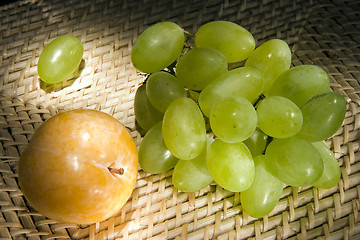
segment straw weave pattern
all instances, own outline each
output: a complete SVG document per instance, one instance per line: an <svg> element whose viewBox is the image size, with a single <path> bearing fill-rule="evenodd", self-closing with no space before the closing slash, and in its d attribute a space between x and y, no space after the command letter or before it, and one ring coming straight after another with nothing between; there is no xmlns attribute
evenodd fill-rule
<svg viewBox="0 0 360 240"><path fill-rule="evenodd" d="M0 239L212 239L360 239L360 135L360 3L355 0L318 0L248 0L194 0L188 1L166 0L155 1L147 0L122 1L108 0L69 0L23 0L0 6L0 219ZM330 76L332 90L341 94L347 102L347 110L344 123L334 136L326 140L326 144L333 150L341 168L341 179L338 185L331 189L285 187L281 199L272 212L263 218L255 219L243 212L240 201L240 194L227 191L216 185L210 185L195 193L182 193L173 186L171 179L172 171L156 175L147 174L139 168L137 182L131 197L118 214L104 221L90 225L77 225L58 222L45 217L32 208L23 196L17 180L17 162L21 153L25 149L35 130L46 120L60 111L81 108L97 109L112 115L130 129L137 145L141 143L141 135L136 131L133 105L136 88L145 80L131 64L130 54L136 39L146 28L159 21L174 21L192 34L203 24L214 20L226 20L238 23L254 35L257 45L272 38L281 38L291 46L293 57L292 65L314 64L323 68ZM47 85L40 82L37 72L37 61L42 50L50 41L64 34L71 34L79 38L84 46L83 66L78 78L54 85Z"/></svg>

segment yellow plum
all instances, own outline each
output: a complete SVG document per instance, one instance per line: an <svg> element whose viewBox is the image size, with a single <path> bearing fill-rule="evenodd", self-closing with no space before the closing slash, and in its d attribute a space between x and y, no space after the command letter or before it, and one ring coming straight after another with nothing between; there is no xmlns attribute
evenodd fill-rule
<svg viewBox="0 0 360 240"><path fill-rule="evenodd" d="M138 168L138 156L136 146L132 137L127 129L117 120L111 116L101 111L86 109L79 109L59 113L47 120L36 130L27 147L22 153L19 162L18 175L20 187L25 197L34 208L45 216L59 221L78 224L88 224L105 220L118 212L130 197L136 181Z"/></svg>

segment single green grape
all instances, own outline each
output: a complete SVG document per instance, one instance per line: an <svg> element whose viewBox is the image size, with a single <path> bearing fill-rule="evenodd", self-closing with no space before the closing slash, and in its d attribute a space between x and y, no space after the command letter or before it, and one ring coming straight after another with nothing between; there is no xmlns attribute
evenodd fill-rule
<svg viewBox="0 0 360 240"><path fill-rule="evenodd" d="M302 126L303 120L302 112L297 106L297 105L288 99L280 96L270 96L262 100L257 107L258 125L261 130L266 134L272 137L277 138L287 138L296 135L300 130Z"/></svg>
<svg viewBox="0 0 360 240"><path fill-rule="evenodd" d="M138 151L139 163L142 169L146 172L153 174L157 174L165 172L171 169L175 166L178 161L178 159L172 155L170 151L167 148L163 140L162 133L162 122L160 121L151 128L146 134L143 138Z"/></svg>
<svg viewBox="0 0 360 240"><path fill-rule="evenodd" d="M213 182L213 179L210 174L207 168L206 161L206 156L207 150L210 145L214 140L211 138L207 138L206 142L206 146L203 150L201 154L195 158L190 160L179 160L174 169L172 176L172 180L175 187L179 190L183 192L194 192L199 190L203 188Z"/></svg>
<svg viewBox="0 0 360 240"><path fill-rule="evenodd" d="M231 97L243 97L253 103L257 100L260 95L263 88L263 79L259 70L253 67L240 67L229 71L219 76L206 86L201 92L199 98L199 104L202 111L205 116L209 117L212 107L220 100Z"/></svg>
<svg viewBox="0 0 360 240"><path fill-rule="evenodd" d="M314 96L307 102L304 105L301 109L303 117L303 124L301 129L299 133L298 132L298 137L305 139L312 142L322 141L332 136L341 126L344 120L346 112L346 105L345 101L341 95L337 93L333 92L327 92L322 94Z"/></svg>
<svg viewBox="0 0 360 240"><path fill-rule="evenodd" d="M205 120L199 108L195 102L189 98L184 97L182 98L178 98L172 101L168 107L164 115L162 128L163 138L167 147L174 156L180 159L185 160L193 159L200 154L205 146L206 134Z"/></svg>
<svg viewBox="0 0 360 240"><path fill-rule="evenodd" d="M265 153L266 159L266 167L269 172L284 183L290 185L290 186L301 187L307 186L312 184L320 178L323 172L324 168L323 162L320 155L312 144L305 140L294 137L281 139L274 139L268 146Z"/></svg>
<svg viewBox="0 0 360 240"><path fill-rule="evenodd" d="M251 153L253 157L255 157L263 154L266 147L267 146L268 136L260 130L261 129L256 128L252 135L247 139L243 143L247 146Z"/></svg>
<svg viewBox="0 0 360 240"><path fill-rule="evenodd" d="M146 83L146 91L148 98L152 105L156 108L161 112L165 113L166 110L171 101L177 98L182 97L186 97L186 92L184 86L179 82L175 76L167 72L160 71L150 75Z"/></svg>
<svg viewBox="0 0 360 240"><path fill-rule="evenodd" d="M335 157L333 152L327 147L325 143L321 142L314 142L312 143L320 155L323 161L324 165L324 169L323 173L319 179L311 185L318 188L329 189L335 186L339 183L341 175L341 172L340 167L336 158Z"/></svg>
<svg viewBox="0 0 360 240"><path fill-rule="evenodd" d="M255 110L252 104L246 99L242 97L235 98L227 98L223 100L218 101L213 107L210 114L210 125L213 132L217 137L226 142L233 143L243 141L250 137L255 130L257 125L257 115Z"/></svg>
<svg viewBox="0 0 360 240"><path fill-rule="evenodd" d="M207 153L206 158L207 166L210 174L216 183L225 189L229 191L236 192L240 192L245 190L249 188L252 183L254 179L255 173L255 168L253 159L249 150L244 143L240 142L236 143L227 143L217 138L210 146Z"/></svg>
<svg viewBox="0 0 360 240"><path fill-rule="evenodd" d="M150 102L147 96L146 91L146 85L144 84L137 88L137 90L135 94L134 105L135 118L138 123L146 132L158 122L162 120L164 114L157 110Z"/></svg>
<svg viewBox="0 0 360 240"><path fill-rule="evenodd" d="M270 88L274 82L280 75L282 73L290 68L291 62L291 51L288 45L285 41L278 39L272 39L265 42L258 47L253 51L245 62L245 66L255 67L260 70L264 80L264 85L263 92L266 96Z"/></svg>
<svg viewBox="0 0 360 240"><path fill-rule="evenodd" d="M198 47L214 48L222 52L226 58L228 63L232 63L241 61L246 59L255 48L255 39L251 33L241 26L235 23L227 21L213 21L205 24L201 26L198 30L195 35L195 45Z"/></svg>
<svg viewBox="0 0 360 240"><path fill-rule="evenodd" d="M131 60L136 69L142 72L147 73L153 73L162 70L170 65L177 60L181 53L185 42L185 37L183 31L181 27L175 23L171 22L160 22L151 26L144 31L139 37L136 41L133 47L131 55Z"/></svg>
<svg viewBox="0 0 360 240"><path fill-rule="evenodd" d="M301 65L299 66L293 67L283 72L276 80L271 87L269 92L269 96L282 96L288 98L293 102L300 108L313 96L327 92L330 90L330 80L328 75L325 70L317 66L313 65Z"/></svg>
<svg viewBox="0 0 360 240"><path fill-rule="evenodd" d="M45 46L43 50L40 55L37 67L37 69L40 79L47 83L52 84L59 83L71 77L74 72L78 69L80 64L82 60L84 50L83 45L79 39L74 36L70 35L65 35L55 39Z"/></svg>
<svg viewBox="0 0 360 240"><path fill-rule="evenodd" d="M254 180L250 187L244 191L240 193L240 198L243 209L246 213L255 218L260 218L266 215L272 211L278 202L282 194L284 184L278 179L272 175L266 170L265 159L265 155L259 155L254 158L255 168L255 175Z"/></svg>
<svg viewBox="0 0 360 240"><path fill-rule="evenodd" d="M185 53L182 57L180 57L176 66L176 74L179 81L185 86L190 89L195 90L201 90L210 82L215 78L220 75L228 71L228 65L225 56L219 51L215 49L207 48L195 48Z"/></svg>

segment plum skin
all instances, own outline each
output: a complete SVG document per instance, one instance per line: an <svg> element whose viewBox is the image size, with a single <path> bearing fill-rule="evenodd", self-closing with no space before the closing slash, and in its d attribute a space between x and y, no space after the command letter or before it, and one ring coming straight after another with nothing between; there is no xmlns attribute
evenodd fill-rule
<svg viewBox="0 0 360 240"><path fill-rule="evenodd" d="M137 150L134 140L128 130L117 120L111 116L101 111L86 109L78 109L59 113L47 120L36 130L27 147L21 154L18 167L18 177L20 187L25 197L36 210L49 218L63 222L79 224L89 224L107 219L118 212L130 197L136 182L138 167L138 157Z"/></svg>

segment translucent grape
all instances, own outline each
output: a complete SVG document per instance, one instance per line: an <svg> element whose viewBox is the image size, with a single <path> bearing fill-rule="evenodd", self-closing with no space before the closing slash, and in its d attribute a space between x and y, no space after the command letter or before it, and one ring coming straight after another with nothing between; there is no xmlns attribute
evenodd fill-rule
<svg viewBox="0 0 360 240"><path fill-rule="evenodd" d="M273 84L269 92L269 96L282 96L288 98L295 103L298 107L302 107L310 98L316 95L321 94L330 90L330 81L329 77L325 71L321 68L317 66L313 65L301 65L289 69L282 73Z"/></svg>
<svg viewBox="0 0 360 240"><path fill-rule="evenodd" d="M171 101L177 98L182 97L186 97L186 92L183 85L179 83L175 76L169 73L161 71L151 74L147 81L146 86L146 91L148 98L152 105L160 111L164 113Z"/></svg>
<svg viewBox="0 0 360 240"><path fill-rule="evenodd" d="M268 136L259 129L255 129L255 130L251 136L243 142L247 146L251 153L253 157L255 157L263 154L266 147Z"/></svg>
<svg viewBox="0 0 360 240"><path fill-rule="evenodd" d="M207 48L194 48L183 55L179 60L176 66L176 74L179 81L185 86L190 89L195 90L201 90L212 80L221 74L226 73L228 67L225 56L222 53L215 49Z"/></svg>
<svg viewBox="0 0 360 240"><path fill-rule="evenodd" d="M144 85L139 86L136 92L134 102L134 106L135 118L138 123L142 129L143 128L146 131L150 130L150 128L154 126L157 122L161 121L163 117L163 113L162 113L155 108L150 102L147 96L146 91L146 85L142 84Z"/></svg>
<svg viewBox="0 0 360 240"><path fill-rule="evenodd" d="M341 126L344 120L346 112L346 105L345 101L341 95L337 93L333 92L327 92L320 95L315 96L308 101L304 105L301 109L303 117L303 124L298 136L311 142L322 141L332 136Z"/></svg>
<svg viewBox="0 0 360 240"><path fill-rule="evenodd" d="M196 103L192 100L184 97L185 98L178 98L171 102L164 115L162 128L163 138L167 147L174 156L180 159L185 160L193 159L200 154L205 146L206 132L205 122L202 114Z"/></svg>
<svg viewBox="0 0 360 240"><path fill-rule="evenodd" d="M291 53L290 49L288 45L285 41L278 39L272 39L265 42L258 47L250 54L249 58L245 61L245 66L255 67L260 70L264 80L264 85L263 92L266 96L270 88L274 82L280 75L282 73L290 68L291 60Z"/></svg>
<svg viewBox="0 0 360 240"><path fill-rule="evenodd" d="M210 115L210 125L213 132L216 136L226 142L233 143L243 141L250 137L255 130L257 125L257 115L255 110L252 104L246 99L242 97L238 97L236 98L227 98L216 103L212 109Z"/></svg>
<svg viewBox="0 0 360 240"><path fill-rule="evenodd" d="M45 46L43 50L40 55L37 67L37 69L40 79L47 83L52 84L58 83L63 81L69 78L78 68L82 60L83 52L83 46L80 40L74 36L70 35L65 35L55 39Z"/></svg>
<svg viewBox="0 0 360 240"><path fill-rule="evenodd" d="M254 49L255 47L255 40L252 34L244 28L237 24L232 22L226 21L212 21L201 26L198 30L195 35L195 43L197 47L201 47L214 48L220 51L226 56L227 62L232 63L241 61L247 58Z"/></svg>
<svg viewBox="0 0 360 240"><path fill-rule="evenodd" d="M255 68L251 67L241 67L232 70L226 73L221 75L215 79L204 88L201 92L199 98L199 105L205 116L210 117L210 112L215 103L225 98L234 97L243 97L253 103L257 100L263 88L263 80L260 71Z"/></svg>
<svg viewBox="0 0 360 240"><path fill-rule="evenodd" d="M132 62L136 69L142 72L149 73L153 73L162 70L167 67L171 65L180 55L184 46L185 38L183 31L180 26L175 23L171 22L160 22L151 26L144 31L139 37L136 41L134 45L132 50L131 57Z"/></svg>
<svg viewBox="0 0 360 240"><path fill-rule="evenodd" d="M323 173L319 179L315 182L312 185L318 188L328 189L333 187L337 185L339 182L341 174L341 171L338 162L333 153L326 145L325 143L321 142L314 142L313 145L321 156L322 159L324 164L324 169Z"/></svg>
<svg viewBox="0 0 360 240"><path fill-rule="evenodd" d="M272 97L267 97L261 101L257 107L258 123L259 128L266 134L272 137L279 138L287 138L296 135L300 130L302 126L303 119L301 111L293 102L286 98L279 96L270 96Z"/></svg>
<svg viewBox="0 0 360 240"><path fill-rule="evenodd" d="M240 192L245 190L250 187L254 179L255 173L255 168L253 159L250 152L244 143L240 142L236 143L227 143L217 138L210 146L207 153L206 157L207 165L209 171L216 183L225 189L229 191L236 192Z"/></svg>
<svg viewBox="0 0 360 240"><path fill-rule="evenodd" d="M324 168L323 162L320 155L312 144L305 140L294 137L283 139L274 139L268 146L265 153L266 159L266 167L269 172L283 182L291 186L302 187L310 185L319 179L323 172Z"/></svg>
<svg viewBox="0 0 360 240"><path fill-rule="evenodd" d="M244 191L240 193L241 204L245 212L251 216L255 218L259 218L264 216L271 212L278 202L282 194L283 190L283 183L278 179L272 175L266 170L265 159L265 155L259 155L254 158L255 168L255 175L254 180L250 187Z"/></svg>
<svg viewBox="0 0 360 240"><path fill-rule="evenodd" d="M172 180L175 187L179 190L185 192L194 192L199 190L210 184L213 180L207 168L206 161L206 154L208 146L215 140L210 138L207 138L207 147L205 147L200 155L193 159L189 160L179 160L174 169L172 176Z"/></svg>
<svg viewBox="0 0 360 240"><path fill-rule="evenodd" d="M163 140L162 133L162 122L160 121L151 128L146 134L142 140L139 149L138 153L139 159L139 163L141 167L144 171L152 174L156 174L165 172L171 169L175 166L178 161L178 159L173 156L167 148Z"/></svg>

